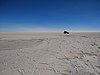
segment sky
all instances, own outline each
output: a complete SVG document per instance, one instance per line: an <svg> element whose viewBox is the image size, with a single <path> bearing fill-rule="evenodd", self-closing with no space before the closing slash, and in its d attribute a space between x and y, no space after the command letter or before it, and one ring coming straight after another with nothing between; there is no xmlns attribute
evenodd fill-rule
<svg viewBox="0 0 100 75"><path fill-rule="evenodd" d="M43 32L52 31L57 31L57 32L65 30L70 31L100 31L100 0L0 0L0 32L40 32L45 31Z"/></svg>

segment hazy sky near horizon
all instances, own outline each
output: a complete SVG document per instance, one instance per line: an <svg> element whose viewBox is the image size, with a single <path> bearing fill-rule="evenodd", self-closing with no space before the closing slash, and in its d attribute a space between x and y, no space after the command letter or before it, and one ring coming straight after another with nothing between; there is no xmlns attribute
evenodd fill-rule
<svg viewBox="0 0 100 75"><path fill-rule="evenodd" d="M0 32L14 32L19 31L17 32L24 31L58 31L66 30L71 31L100 31L100 0L0 0Z"/></svg>

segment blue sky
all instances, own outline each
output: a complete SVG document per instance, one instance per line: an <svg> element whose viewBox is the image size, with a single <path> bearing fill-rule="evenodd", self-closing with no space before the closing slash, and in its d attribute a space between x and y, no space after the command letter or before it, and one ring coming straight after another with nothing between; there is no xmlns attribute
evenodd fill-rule
<svg viewBox="0 0 100 75"><path fill-rule="evenodd" d="M65 30L72 31L100 31L100 0L0 0L0 32L14 32L19 31L17 32L23 31L21 32L26 31L26 32L29 31L61 31Z"/></svg>

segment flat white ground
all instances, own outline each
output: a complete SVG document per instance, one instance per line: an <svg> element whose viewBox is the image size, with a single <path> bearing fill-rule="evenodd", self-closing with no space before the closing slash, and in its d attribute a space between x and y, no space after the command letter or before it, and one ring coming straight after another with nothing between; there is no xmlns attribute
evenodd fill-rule
<svg viewBox="0 0 100 75"><path fill-rule="evenodd" d="M100 34L99 32L97 33L70 33L68 36L67 34L65 35L62 33L0 33L0 75L100 75Z"/></svg>

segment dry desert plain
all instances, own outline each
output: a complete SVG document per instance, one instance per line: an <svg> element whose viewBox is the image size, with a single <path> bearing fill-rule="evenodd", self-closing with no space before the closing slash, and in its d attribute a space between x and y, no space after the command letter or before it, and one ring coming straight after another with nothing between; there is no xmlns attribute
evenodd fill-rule
<svg viewBox="0 0 100 75"><path fill-rule="evenodd" d="M100 32L83 32L78 33L80 32L74 33L76 32L71 32L69 35L61 33L0 33L0 75L100 75Z"/></svg>

